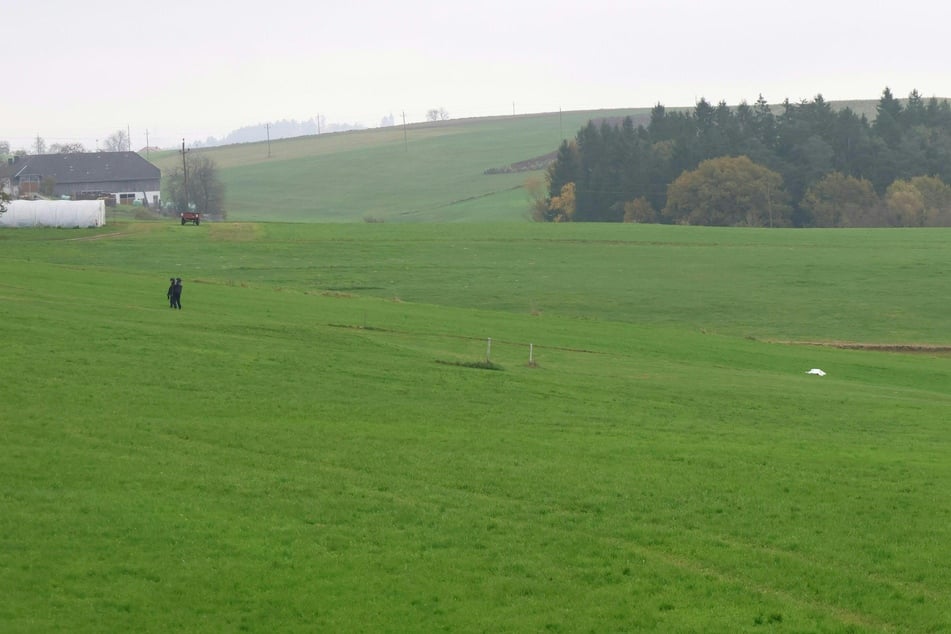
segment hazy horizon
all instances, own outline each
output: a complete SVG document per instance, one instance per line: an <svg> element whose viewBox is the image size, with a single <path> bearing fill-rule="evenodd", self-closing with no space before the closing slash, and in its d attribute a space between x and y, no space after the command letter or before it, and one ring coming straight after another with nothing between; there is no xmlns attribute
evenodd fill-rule
<svg viewBox="0 0 951 634"><path fill-rule="evenodd" d="M284 120L307 121L319 116L327 123L377 127L386 116L398 124L424 121L429 108L444 108L452 119L577 110L692 106L700 98L733 105L763 96L771 103L809 99L820 93L829 101L878 99L886 85L899 98L916 89L924 96L951 97L951 78L944 67L944 27L951 15L949 6L909 0L899 10L852 1L833 3L804 0L792 9L745 1L704 2L681 0L659 3L594 0L585 4L530 1L515 3L488 0L473 7L423 0L392 3L375 0L344 6L276 0L260 11L228 11L183 0L167 0L158 11L113 0L99 0L93 5L55 0L38 0L30 5L16 4L5 10L9 50L22 60L3 105L0 135L14 149L28 149L38 135L48 143L82 142L89 151L119 129L130 133L133 150L148 145L170 147L224 137L239 128Z"/></svg>

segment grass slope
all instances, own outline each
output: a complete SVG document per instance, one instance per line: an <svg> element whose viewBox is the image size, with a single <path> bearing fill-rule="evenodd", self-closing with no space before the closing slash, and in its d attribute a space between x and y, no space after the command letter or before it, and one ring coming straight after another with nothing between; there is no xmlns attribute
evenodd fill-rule
<svg viewBox="0 0 951 634"><path fill-rule="evenodd" d="M228 216L233 220L260 220L310 222L361 221L365 219L406 222L443 221L524 221L529 215L529 197L522 188L530 173L485 175L485 171L555 152L563 138L570 138L591 118L631 116L643 121L649 110L641 109L555 113L437 122L402 126L311 136L261 143L242 144L201 150L215 160L226 188ZM181 155L175 151L153 156L153 162L165 171L180 165Z"/></svg>
<svg viewBox="0 0 951 634"><path fill-rule="evenodd" d="M197 150L214 158L226 189L226 207L230 220L313 222L349 222L369 220L392 222L523 222L529 217L529 195L524 186L529 178L544 181L542 171L487 175L485 171L553 153L564 139L571 139L588 120L619 119L630 115L636 124L648 124L650 108L580 111L466 119L302 137ZM181 155L177 150L150 154L150 159L165 172L181 166ZM849 107L874 119L877 100L832 102L833 108ZM773 112L782 113L782 105L773 105Z"/></svg>
<svg viewBox="0 0 951 634"><path fill-rule="evenodd" d="M940 631L951 626L951 578L943 562L950 525L949 358L769 343L793 338L948 344L937 322L948 311L945 231L765 232L695 228L221 224L194 227L124 223L97 230L0 232L0 314L6 329L0 376L0 429L5 455L0 471L0 631L560 631L833 632ZM169 311L164 302L165 277L185 278L184 311ZM485 360L489 336L495 372L454 365ZM803 374L816 365L830 372L822 379ZM529 344L534 342L537 367L527 366Z"/></svg>

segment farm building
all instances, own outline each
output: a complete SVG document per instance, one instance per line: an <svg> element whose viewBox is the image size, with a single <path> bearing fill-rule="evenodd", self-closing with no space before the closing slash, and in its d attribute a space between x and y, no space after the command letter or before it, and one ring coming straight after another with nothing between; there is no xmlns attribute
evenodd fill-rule
<svg viewBox="0 0 951 634"><path fill-rule="evenodd" d="M137 200L156 208L160 203L161 170L135 152L96 152L90 153L53 154L14 157L12 167L12 184L14 197L27 198L40 194L56 198L71 198L77 200L95 198L103 198L119 204L129 204Z"/></svg>
<svg viewBox="0 0 951 634"><path fill-rule="evenodd" d="M89 227L97 227L105 225L105 203L101 200L68 201L64 200L16 200L8 203L6 212L0 214L0 227L61 227L66 228Z"/></svg>

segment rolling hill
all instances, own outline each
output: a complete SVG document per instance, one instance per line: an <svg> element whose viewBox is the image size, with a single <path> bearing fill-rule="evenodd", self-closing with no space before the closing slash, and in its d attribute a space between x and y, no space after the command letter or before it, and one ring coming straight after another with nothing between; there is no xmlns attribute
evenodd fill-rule
<svg viewBox="0 0 951 634"><path fill-rule="evenodd" d="M529 198L523 186L531 175L541 179L542 171L504 173L509 165L549 154L591 118L632 116L646 121L649 109L633 109L543 114L457 120L318 135L197 150L208 154L218 165L226 188L228 217L232 220L315 222L348 222L368 220L392 222L523 221L528 218ZM182 158L179 152L169 151L151 158L163 171L177 166Z"/></svg>
<svg viewBox="0 0 951 634"><path fill-rule="evenodd" d="M575 111L442 121L318 135L192 150L209 155L219 167L226 190L226 206L229 220L311 222L464 222L483 221L524 222L529 218L530 194L525 185L530 178L543 183L543 170L509 171L511 165L549 155L590 120L632 117L635 124L648 123L650 107L615 110ZM151 160L165 171L178 167L182 154L172 150L151 155ZM875 100L833 103L833 107L847 107L874 118Z"/></svg>

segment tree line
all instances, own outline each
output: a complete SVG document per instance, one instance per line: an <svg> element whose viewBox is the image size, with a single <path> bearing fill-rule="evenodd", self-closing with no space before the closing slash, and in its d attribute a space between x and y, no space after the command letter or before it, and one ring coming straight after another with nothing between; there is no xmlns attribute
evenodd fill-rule
<svg viewBox="0 0 951 634"><path fill-rule="evenodd" d="M9 141L0 141L0 158L5 158L11 156L21 156L51 154L65 154L84 153L88 151L82 143L74 142L55 143L48 145L43 137L38 135L33 140L29 149L18 149L12 152ZM109 152L131 151L131 145L127 132L122 130L118 130L103 140L102 150Z"/></svg>
<svg viewBox="0 0 951 634"><path fill-rule="evenodd" d="M951 226L951 127L951 105L947 100L925 99L915 90L902 103L886 87L877 103L874 123L849 108L835 109L820 96L797 103L786 100L777 114L761 95L755 103L731 107L721 101L716 107L702 98L692 110L670 110L659 104L651 110L648 124L635 126L630 116L619 123L589 121L572 140L564 140L547 172L547 191L535 197L532 216L539 221L654 222L717 225L776 226Z"/></svg>

